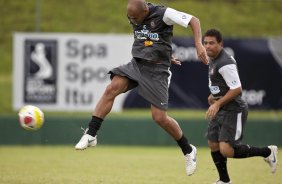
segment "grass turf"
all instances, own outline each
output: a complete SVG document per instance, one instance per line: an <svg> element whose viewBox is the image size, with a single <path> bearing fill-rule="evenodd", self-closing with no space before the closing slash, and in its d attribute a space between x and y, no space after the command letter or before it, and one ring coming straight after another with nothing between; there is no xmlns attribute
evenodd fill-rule
<svg viewBox="0 0 282 184"><path fill-rule="evenodd" d="M0 183L11 184L43 184L54 183L59 184L63 183L74 184L86 183L103 184L181 184L185 183L196 184L210 184L218 178L210 156L208 148L198 148L198 166L195 174L189 177L185 175L184 165L184 161L180 151L177 147L146 147L124 146L100 146L82 151L75 151L72 145L64 146L0 146ZM278 166L278 170L276 174L271 174L269 168L260 157L239 160L229 159L228 163L230 175L233 183L256 184L276 183L277 184L282 181L281 166ZM281 161L282 157L278 156Z"/></svg>

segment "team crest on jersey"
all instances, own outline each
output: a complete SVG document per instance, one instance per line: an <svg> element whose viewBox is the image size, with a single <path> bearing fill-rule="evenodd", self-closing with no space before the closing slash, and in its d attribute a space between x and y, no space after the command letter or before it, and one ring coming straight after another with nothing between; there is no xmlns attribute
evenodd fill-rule
<svg viewBox="0 0 282 184"><path fill-rule="evenodd" d="M209 73L211 74L209 75L213 75L214 73L214 68L211 68Z"/></svg>
<svg viewBox="0 0 282 184"><path fill-rule="evenodd" d="M151 21L150 24L151 28L155 28L156 26L154 21Z"/></svg>
<svg viewBox="0 0 282 184"><path fill-rule="evenodd" d="M210 86L209 89L210 87L210 92L214 95L220 93L220 89L219 86Z"/></svg>

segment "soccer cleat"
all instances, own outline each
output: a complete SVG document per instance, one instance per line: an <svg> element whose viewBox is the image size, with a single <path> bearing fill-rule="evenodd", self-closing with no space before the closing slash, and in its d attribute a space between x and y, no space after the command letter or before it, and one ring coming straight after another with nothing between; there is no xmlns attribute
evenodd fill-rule
<svg viewBox="0 0 282 184"><path fill-rule="evenodd" d="M192 152L189 154L187 154L183 157L185 157L186 174L189 176L193 174L195 172L196 168L196 158L197 150L195 146L191 145L190 145L192 148Z"/></svg>
<svg viewBox="0 0 282 184"><path fill-rule="evenodd" d="M231 181L227 182L223 182L223 181L218 180L214 183L212 184L232 184Z"/></svg>
<svg viewBox="0 0 282 184"><path fill-rule="evenodd" d="M271 172L274 173L276 172L278 160L278 150L277 146L273 145L271 145L267 147L271 150L271 154L266 158L263 159L269 164L269 165L271 169Z"/></svg>
<svg viewBox="0 0 282 184"><path fill-rule="evenodd" d="M88 147L92 147L96 146L97 142L97 135L94 137L88 134L86 134L86 133L88 129L87 128L84 132L84 133L79 142L76 144L75 149L78 150L83 150L87 148Z"/></svg>

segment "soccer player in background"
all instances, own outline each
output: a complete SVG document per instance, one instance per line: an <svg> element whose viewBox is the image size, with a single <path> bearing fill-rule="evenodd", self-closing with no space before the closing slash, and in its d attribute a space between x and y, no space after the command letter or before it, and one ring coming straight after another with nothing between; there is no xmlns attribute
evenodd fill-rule
<svg viewBox="0 0 282 184"><path fill-rule="evenodd" d="M188 139L185 136L176 120L167 115L168 103L168 90L171 76L170 67L171 63L180 65L180 61L172 57L172 50L171 43L173 32L173 25L177 24L187 28L190 24L194 37L195 45L198 57L202 60L203 63L207 64L208 60L204 46L202 44L202 38L200 22L197 18L189 14L185 13L166 7L145 2L144 0L129 0L127 7L127 17L133 29L134 41L132 48L132 60L128 63L115 68L110 71L111 82L107 87L104 93L100 99L92 115L93 115L88 127L81 139L76 145L74 149L81 150L91 146L96 146L97 142L97 133L104 119L111 110L115 97L132 89L137 87L139 94L151 103L151 111L153 120L166 131L169 135L173 137L178 144L184 154L186 171L187 175L192 175L196 168L196 147L188 143Z"/></svg>
<svg viewBox="0 0 282 184"><path fill-rule="evenodd" d="M243 129L247 119L248 111L247 103L241 98L242 92L242 88L238 73L237 65L235 59L226 52L223 48L223 42L221 33L215 29L209 29L204 36L204 46L209 57L209 87L211 93L208 98L209 107L206 113L206 118L210 120L208 128L207 136L212 158L219 174L219 180L213 184L227 184L231 183L227 169L227 158L239 158L237 159L259 156L263 157L265 161L269 164L272 173L275 173L278 161L277 158L278 150L277 146L272 145L267 147L259 148L243 144L241 142L243 135Z"/></svg>

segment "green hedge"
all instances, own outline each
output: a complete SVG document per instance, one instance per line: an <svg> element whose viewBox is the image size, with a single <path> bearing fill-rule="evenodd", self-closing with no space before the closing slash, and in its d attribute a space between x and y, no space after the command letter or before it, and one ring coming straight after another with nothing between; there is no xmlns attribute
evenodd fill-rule
<svg viewBox="0 0 282 184"><path fill-rule="evenodd" d="M2 116L0 119L0 145L23 145L38 144L43 145L66 144L76 144L82 135L81 127L85 128L89 119L81 118L52 117L48 118L43 126L40 130L34 132L30 132L23 129L20 126L17 119L13 116ZM108 118L103 123L103 125L98 135L98 140L99 144L122 145L175 145L175 143L171 137L167 134L156 124L150 118L136 118L132 119L128 118ZM250 120L245 128L244 139L244 143L260 146L274 144L282 146L282 136L281 132L282 128L282 123L264 120L265 121L258 121ZM205 120L199 119L177 119L184 132L189 139L191 143L201 146L207 146L205 135L207 124Z"/></svg>
<svg viewBox="0 0 282 184"><path fill-rule="evenodd" d="M127 0L105 0L101 1L85 0L78 1L62 0L59 1L55 0L0 0L0 7L1 26L0 33L0 54L1 58L0 65L0 114L8 113L12 113L12 47L12 36L13 32L36 32L36 20L40 20L40 32L68 32L91 33L132 33L126 17L126 6ZM153 3L161 3L173 8L190 13L200 18L203 31L215 26L220 29L226 37L258 37L281 36L281 32L282 18L281 14L282 10L282 4L280 0L199 0L152 0ZM192 36L192 31L175 25L175 35L182 35ZM37 14L36 10L37 2L41 2L39 5L41 13Z"/></svg>

